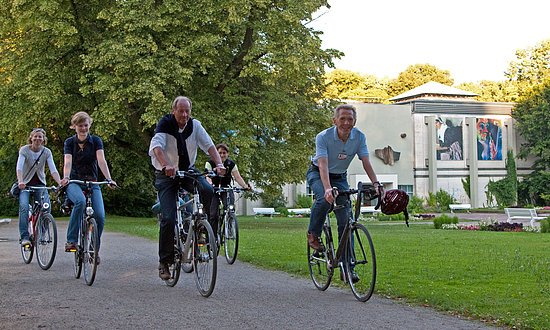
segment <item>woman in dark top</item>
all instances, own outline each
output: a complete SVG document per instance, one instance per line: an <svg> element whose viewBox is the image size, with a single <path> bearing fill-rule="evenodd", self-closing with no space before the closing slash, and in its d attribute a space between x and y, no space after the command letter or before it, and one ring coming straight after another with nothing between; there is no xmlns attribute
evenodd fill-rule
<svg viewBox="0 0 550 330"><path fill-rule="evenodd" d="M64 187L70 179L93 181L98 181L98 168L100 169L106 180L110 182L110 187L116 186L116 182L111 179L110 172L105 157L102 140L98 136L92 135L89 132L93 119L85 112L79 112L72 116L71 127L77 133L64 141L64 165L63 170L64 176L61 183ZM85 199L81 186L75 183L70 183L67 188L67 197L75 204L71 213L69 225L67 231L67 242L65 246L65 251L70 251L75 249L79 231L80 219L84 211L85 205ZM98 228L98 234L100 239L104 227L105 213L101 190L99 185L93 185L92 206L94 210L94 217L97 222Z"/></svg>

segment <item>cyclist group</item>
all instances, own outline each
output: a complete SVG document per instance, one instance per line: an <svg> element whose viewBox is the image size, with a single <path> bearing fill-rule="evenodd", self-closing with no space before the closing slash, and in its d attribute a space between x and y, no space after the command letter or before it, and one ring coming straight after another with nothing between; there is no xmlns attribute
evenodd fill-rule
<svg viewBox="0 0 550 330"><path fill-rule="evenodd" d="M149 155L155 170L154 185L158 192L161 214L159 236L159 277L164 280L170 279L169 267L174 261L174 228L176 220L177 196L180 185L187 191L193 191L193 181L175 180L176 172L194 167L199 148L211 157L205 167L219 175L210 181L204 177L198 178L201 201L206 206L205 211L214 231L217 232L220 197L214 194L214 186L228 187L233 177L241 187L250 189L250 185L243 180L234 162L228 158L229 148L223 144L215 145L200 121L191 117L192 101L187 97L179 96L173 100L171 113L164 115L159 121L149 147ZM106 161L101 138L89 132L93 119L85 112L78 112L72 117L71 127L77 133L65 140L63 175L62 179L57 171L49 149L45 147L47 135L43 129L33 129L29 137L29 144L20 148L17 166L17 177L21 191L19 212L21 244L28 243L27 228L29 192L22 192L27 185L46 186L44 168L47 161L53 179L61 186L67 186L67 195L74 205L67 232L66 252L74 249L78 233L79 219L82 215L85 203L82 187L69 180L80 180L95 181L99 179L99 169L111 187L116 187L116 182L112 180ZM337 190L348 190L347 170L355 155L361 160L364 170L375 187L380 197L384 195L384 188L379 182L370 162L365 135L355 127L357 116L355 106L344 104L334 108L333 126L320 132L316 137L316 151L307 173L307 181L313 192L315 199L312 207L307 237L309 247L321 253L325 248L319 238L326 217L337 197ZM105 218L105 212L100 188L97 184L91 197L100 236L102 232ZM345 228L349 205L334 211L340 236ZM356 274L350 274L353 282L360 281Z"/></svg>

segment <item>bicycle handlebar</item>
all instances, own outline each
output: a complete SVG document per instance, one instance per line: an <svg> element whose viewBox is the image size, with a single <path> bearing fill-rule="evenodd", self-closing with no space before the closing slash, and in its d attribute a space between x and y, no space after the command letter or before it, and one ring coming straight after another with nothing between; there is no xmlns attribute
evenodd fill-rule
<svg viewBox="0 0 550 330"><path fill-rule="evenodd" d="M234 187L214 187L214 192L218 194L222 193L223 192L227 192L232 191L238 193L249 191L252 192L253 190L248 188Z"/></svg>
<svg viewBox="0 0 550 330"><path fill-rule="evenodd" d="M82 180L72 179L67 181L69 182L67 183L74 183L88 186L91 185L102 185L107 184L113 187L119 187L117 184L112 181L92 181Z"/></svg>
<svg viewBox="0 0 550 330"><path fill-rule="evenodd" d="M46 186L27 186L21 191L27 191L31 192L34 190L51 190L55 192L59 189L59 187L53 186L50 187Z"/></svg>
<svg viewBox="0 0 550 330"><path fill-rule="evenodd" d="M198 177L203 176L214 177L218 175L215 172L207 170L200 172L202 171L194 170L188 170L186 171L176 171L176 177L182 178L186 177L191 178L196 180Z"/></svg>

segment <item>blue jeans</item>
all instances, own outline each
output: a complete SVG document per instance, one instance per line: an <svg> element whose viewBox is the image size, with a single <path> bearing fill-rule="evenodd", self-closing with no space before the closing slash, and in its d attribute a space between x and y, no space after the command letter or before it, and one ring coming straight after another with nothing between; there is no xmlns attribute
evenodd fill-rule
<svg viewBox="0 0 550 330"><path fill-rule="evenodd" d="M30 199L30 192L22 190L19 196L19 223L20 239L29 239L28 223L29 217L29 211L31 210ZM50 199L47 190L40 189L33 192L33 196L34 200L39 201L41 200L41 195L44 194L44 202L50 203Z"/></svg>
<svg viewBox="0 0 550 330"><path fill-rule="evenodd" d="M83 191L84 188L78 184L74 183L70 183L67 187L67 195L74 205L70 217L70 219L67 231L67 242L77 243L78 237L81 219L84 215L86 204L86 200ZM101 190L99 185L92 185L92 194L91 199L94 212L93 216L96 221L98 230L99 246L100 244L100 240L104 226L105 216L105 210Z"/></svg>
<svg viewBox="0 0 550 330"><path fill-rule="evenodd" d="M174 259L174 231L176 220L176 199L180 184L187 192L193 192L193 180L186 178L180 181L169 177L161 173L157 173L155 180L155 187L158 191L158 195L162 217L160 221L159 236L159 262L162 263L172 264ZM210 185L204 177L199 177L199 192L204 209L207 215L210 213L209 208L214 194L212 185Z"/></svg>
<svg viewBox="0 0 550 330"><path fill-rule="evenodd" d="M306 176L308 184L314 194L315 199L311 208L310 221L308 231L319 237L321 234L323 225L327 214L330 209L331 205L325 200L324 196L325 190L318 171L314 168L310 166ZM337 204L341 204L345 203L346 207L338 209L334 211L337 219L338 231L338 237L341 237L348 220L348 215L351 209L351 207L344 196L339 196L337 199ZM349 190L349 186L345 173L344 175L336 176L331 175L330 178L331 187L335 187L341 190Z"/></svg>

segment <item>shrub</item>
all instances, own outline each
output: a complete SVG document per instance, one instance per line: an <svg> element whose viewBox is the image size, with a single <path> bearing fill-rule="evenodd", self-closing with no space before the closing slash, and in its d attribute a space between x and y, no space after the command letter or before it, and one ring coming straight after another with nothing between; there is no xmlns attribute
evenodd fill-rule
<svg viewBox="0 0 550 330"><path fill-rule="evenodd" d="M550 218L547 218L540 221L540 232L543 233L550 233Z"/></svg>
<svg viewBox="0 0 550 330"><path fill-rule="evenodd" d="M433 219L435 229L441 229L443 224L458 224L458 217L456 216L452 217L445 214L443 214L440 216Z"/></svg>
<svg viewBox="0 0 550 330"><path fill-rule="evenodd" d="M449 210L449 205L452 204L456 203L456 201L452 195L451 195L447 192L441 189L435 194L435 199L438 206L442 211L445 210Z"/></svg>
<svg viewBox="0 0 550 330"><path fill-rule="evenodd" d="M311 196L306 195L302 194L298 194L296 200L295 205L296 203L296 208L311 208L313 203L313 200Z"/></svg>
<svg viewBox="0 0 550 330"><path fill-rule="evenodd" d="M419 197L415 195L413 195L411 199L409 201L408 207L409 213L414 215L417 214L423 213L425 211L424 204L424 199Z"/></svg>

